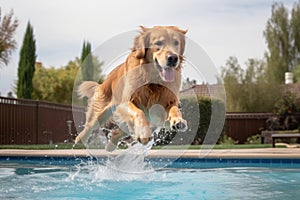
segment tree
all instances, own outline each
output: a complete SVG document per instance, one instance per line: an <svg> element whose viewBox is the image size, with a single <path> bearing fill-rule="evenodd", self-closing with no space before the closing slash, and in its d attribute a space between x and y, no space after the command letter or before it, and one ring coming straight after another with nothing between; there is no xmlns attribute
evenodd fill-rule
<svg viewBox="0 0 300 200"><path fill-rule="evenodd" d="M264 61L256 59L251 58L250 57L246 63L246 70L244 76L244 81L246 84L257 83L267 83L267 81L265 77L266 73L266 65Z"/></svg>
<svg viewBox="0 0 300 200"><path fill-rule="evenodd" d="M300 64L298 65L292 70L294 77L295 84L296 83L300 83Z"/></svg>
<svg viewBox="0 0 300 200"><path fill-rule="evenodd" d="M79 69L80 63L79 59L75 59L74 61L69 61L69 63L65 66L58 68L51 67L47 68L41 65L36 65L36 69L33 80L33 99L44 100L59 103L70 104L72 103L72 99L73 87L75 80L77 74Z"/></svg>
<svg viewBox="0 0 300 200"><path fill-rule="evenodd" d="M268 21L264 35L267 43L268 49L266 55L268 67L268 77L269 82L284 83L284 73L289 71L293 71L300 63L300 1L297 3L295 3L290 14L287 8L285 8L283 4L275 3L272 7L272 13L271 17Z"/></svg>
<svg viewBox="0 0 300 200"><path fill-rule="evenodd" d="M100 73L102 73L101 67L103 64L103 62L99 62L98 58L92 55L91 48L91 44L88 42L86 42L84 41L80 59L81 63L81 77L83 81L91 80L100 83L102 83L104 79L104 76Z"/></svg>
<svg viewBox="0 0 300 200"><path fill-rule="evenodd" d="M190 78L186 78L185 82L184 80L182 84L182 89L188 89L193 86L197 84L197 81L194 79L190 80Z"/></svg>
<svg viewBox="0 0 300 200"><path fill-rule="evenodd" d="M24 98L31 99L32 96L33 86L32 80L34 75L35 70L36 54L36 46L33 31L33 29L29 22L28 22L22 46L20 53L20 57L18 71L17 92L18 99L19 98Z"/></svg>
<svg viewBox="0 0 300 200"><path fill-rule="evenodd" d="M268 49L268 52L266 52L267 66L267 75L269 83L284 83L284 73L291 69L291 63L292 57L290 53L290 32L289 13L282 3L274 3L272 6L272 13L270 18L267 22L266 28L264 32L264 37L265 37Z"/></svg>
<svg viewBox="0 0 300 200"><path fill-rule="evenodd" d="M92 57L93 59L93 63L94 69L93 76L94 74L93 79L94 80L98 82L98 83L102 83L103 82L105 77L102 73L102 69L101 69L104 63L103 61L99 62L98 58L94 56Z"/></svg>
<svg viewBox="0 0 300 200"><path fill-rule="evenodd" d="M226 97L227 103L226 101L227 110L230 111L240 111L241 102L239 101L244 101L239 97L241 97L241 93L239 90L242 80L243 71L241 67L238 62L237 58L233 57L228 57L230 58L226 61L226 65L222 67L221 76L221 77L223 81L226 92Z"/></svg>
<svg viewBox="0 0 300 200"><path fill-rule="evenodd" d="M8 64L10 57L11 54L14 49L16 49L16 42L13 36L18 26L18 21L17 19L13 19L13 12L11 9L10 13L9 13L2 18L1 13L1 7L0 10L0 57L0 67Z"/></svg>
<svg viewBox="0 0 300 200"><path fill-rule="evenodd" d="M13 92L11 91L7 93L7 97L10 98L15 98L13 96Z"/></svg>
<svg viewBox="0 0 300 200"><path fill-rule="evenodd" d="M73 60L69 61L67 65L58 68L56 67L46 67L41 64L36 64L36 69L33 80L33 99L50 101L58 103L71 104L72 100L72 95L74 91L73 86L79 84L78 81L82 80L80 66L81 61L78 57ZM99 63L97 59L93 57L93 62L95 67L94 71L100 71L102 63ZM83 104L79 99L78 102L73 102L74 103L79 105ZM99 78L103 76L98 75ZM73 99L75 101L77 99ZM102 78L99 79L102 80Z"/></svg>
<svg viewBox="0 0 300 200"><path fill-rule="evenodd" d="M227 61L225 67L222 67L221 77L223 80L226 92L227 107L227 111L232 112L270 112L273 110L274 104L281 95L281 87L276 84L269 84L265 77L266 77L267 69L265 62L255 59L248 59L248 61L243 69L240 65L235 57L230 57Z"/></svg>
<svg viewBox="0 0 300 200"><path fill-rule="evenodd" d="M290 22L291 28L291 45L292 49L291 51L293 59L292 64L292 68L293 68L300 64L300 1L297 3L295 3L291 12L291 18Z"/></svg>
<svg viewBox="0 0 300 200"><path fill-rule="evenodd" d="M82 80L86 81L89 80L94 80L94 72L93 57L91 51L91 44L89 42L85 42L84 40L81 56L81 66Z"/></svg>

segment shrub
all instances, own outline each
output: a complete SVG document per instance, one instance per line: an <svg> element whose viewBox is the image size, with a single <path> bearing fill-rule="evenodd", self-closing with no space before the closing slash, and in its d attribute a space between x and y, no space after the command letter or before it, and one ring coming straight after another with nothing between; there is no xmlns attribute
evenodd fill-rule
<svg viewBox="0 0 300 200"><path fill-rule="evenodd" d="M220 140L219 139L219 144L228 145L232 145L237 143L238 142L234 140L230 137L225 134L224 134Z"/></svg>
<svg viewBox="0 0 300 200"><path fill-rule="evenodd" d="M295 94L294 94L289 91L286 91L283 96L276 102L275 106L274 113L279 115L283 115L300 112L300 97Z"/></svg>
<svg viewBox="0 0 300 200"><path fill-rule="evenodd" d="M217 99L213 99L197 96L186 96L181 99L181 110L184 118L188 123L188 130L185 132L175 132L168 129L163 129L158 133L159 137L157 135L158 141L157 145L174 144L183 144L181 145L190 144L214 144L219 141L222 137L223 133L223 126L225 114L225 105L222 101ZM221 137L219 135L220 126L222 130ZM212 117L212 111L219 111L214 113Z"/></svg>
<svg viewBox="0 0 300 200"><path fill-rule="evenodd" d="M261 135L259 134L258 134L248 137L246 142L244 143L247 144L261 144Z"/></svg>

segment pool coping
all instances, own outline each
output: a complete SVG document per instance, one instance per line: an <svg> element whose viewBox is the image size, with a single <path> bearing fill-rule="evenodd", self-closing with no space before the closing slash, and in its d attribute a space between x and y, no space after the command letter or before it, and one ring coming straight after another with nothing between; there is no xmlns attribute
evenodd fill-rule
<svg viewBox="0 0 300 200"><path fill-rule="evenodd" d="M259 148L257 149L235 149L209 150L210 149L197 150L151 150L147 153L147 157L152 158L211 158L225 159L228 158L253 159L257 158L262 159L300 159L300 148ZM125 150L116 150L112 152L107 152L106 150L102 149L93 150L77 149L72 150L68 149L50 150L33 150L11 149L2 149L0 152L0 157L86 157L91 155L99 157L115 156L119 154Z"/></svg>

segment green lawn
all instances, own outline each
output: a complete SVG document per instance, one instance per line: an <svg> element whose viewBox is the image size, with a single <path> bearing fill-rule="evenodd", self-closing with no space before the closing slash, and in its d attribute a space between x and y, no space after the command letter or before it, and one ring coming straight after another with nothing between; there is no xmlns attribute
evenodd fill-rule
<svg viewBox="0 0 300 200"><path fill-rule="evenodd" d="M51 145L47 144L29 145L0 145L0 149L17 149L34 150L41 150L58 149L84 149L84 146L82 144L78 144L74 147L73 148L73 144L69 143L63 143L61 144L53 144Z"/></svg>
<svg viewBox="0 0 300 200"><path fill-rule="evenodd" d="M0 149L16 149L35 150L58 149L71 149L73 148L73 144L69 143L68 144L62 143L64 144L54 144L50 145L46 144L42 145L0 145ZM217 149L240 149L259 148L270 148L273 146L270 144L252 144L232 145L225 145L219 144L221 145L216 145L212 148ZM161 149L159 148L168 149L195 149L193 150L202 149L210 149L210 146L194 145L167 145L169 146L159 147L153 147L153 149ZM81 144L79 144L74 147L74 149L82 149L86 148Z"/></svg>

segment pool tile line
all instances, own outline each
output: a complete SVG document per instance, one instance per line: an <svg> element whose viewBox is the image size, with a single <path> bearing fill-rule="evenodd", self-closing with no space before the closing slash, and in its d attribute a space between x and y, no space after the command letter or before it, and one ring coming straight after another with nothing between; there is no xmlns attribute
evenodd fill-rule
<svg viewBox="0 0 300 200"><path fill-rule="evenodd" d="M236 168L243 167L264 167L281 168L300 169L300 159L286 158L278 158L274 159L270 158L254 159L248 158L223 158L219 159L215 158L192 158L182 157L174 160L167 158L146 158L146 162L150 163L153 167L164 168L188 168L195 169L218 168L225 168L232 167ZM94 163L105 164L108 158L109 157L97 157L97 158L88 156L86 157L52 157L48 156L44 157L40 156L5 156L1 155L0 158L0 164L11 163L25 163L28 165L51 165L68 166L72 165L73 166L85 164L93 162Z"/></svg>
<svg viewBox="0 0 300 200"><path fill-rule="evenodd" d="M161 158L211 158L220 159L231 158L264 159L300 159L300 148L295 149L275 148L264 148L262 149L243 149L209 150L184 150L150 150L147 157L154 158L158 157ZM103 149L93 150L76 149L72 150L30 150L8 149L2 149L0 152L0 157L12 157L16 156L23 157L29 156L27 157L86 157L92 155L97 157L101 157L114 156L119 155L124 150L116 150L111 153L104 150Z"/></svg>

